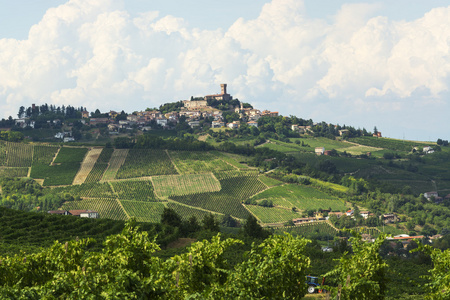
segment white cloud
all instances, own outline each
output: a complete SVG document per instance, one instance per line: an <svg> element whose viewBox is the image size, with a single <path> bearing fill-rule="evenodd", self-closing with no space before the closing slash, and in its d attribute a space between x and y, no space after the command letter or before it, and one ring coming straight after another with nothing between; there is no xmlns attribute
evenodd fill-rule
<svg viewBox="0 0 450 300"><path fill-rule="evenodd" d="M259 17L249 20L240 17L230 28L214 30L191 29L183 19L153 11L132 15L125 11L123 2L118 0L72 0L60 6L48 10L40 22L31 28L27 40L0 39L0 109L7 115L15 115L19 106L43 102L87 107L91 110L98 108L131 111L156 106L162 103L218 92L220 83L228 83L231 94L262 109L278 110L283 114L349 124L356 122L373 122L387 115L397 117L390 113L403 111L405 116L420 115L414 110L437 111L438 117L448 113L448 99L450 64L450 7L433 9L421 18L408 22L395 22L377 14L380 6L372 4L344 4L334 17L328 20L310 19L301 0L275 0L263 6ZM404 121L397 124L410 124Z"/></svg>

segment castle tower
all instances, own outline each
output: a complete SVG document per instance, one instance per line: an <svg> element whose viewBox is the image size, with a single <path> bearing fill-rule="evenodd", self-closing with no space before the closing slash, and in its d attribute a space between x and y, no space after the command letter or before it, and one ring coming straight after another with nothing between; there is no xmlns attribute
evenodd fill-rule
<svg viewBox="0 0 450 300"><path fill-rule="evenodd" d="M227 94L226 87L227 89L227 84L222 84L220 85L221 87L221 94Z"/></svg>

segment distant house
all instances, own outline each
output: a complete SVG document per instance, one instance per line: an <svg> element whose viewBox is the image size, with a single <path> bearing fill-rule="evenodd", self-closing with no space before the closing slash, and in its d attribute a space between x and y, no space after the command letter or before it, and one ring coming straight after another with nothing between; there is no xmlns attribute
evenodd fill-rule
<svg viewBox="0 0 450 300"><path fill-rule="evenodd" d="M69 214L75 216L77 216L81 218L99 218L99 213L95 211L89 210L69 210Z"/></svg>
<svg viewBox="0 0 450 300"><path fill-rule="evenodd" d="M82 114L82 118L89 118L89 112L87 111L82 111L81 114Z"/></svg>
<svg viewBox="0 0 450 300"><path fill-rule="evenodd" d="M299 131L299 125L295 124L294 124L292 125L291 126L291 130L294 131Z"/></svg>
<svg viewBox="0 0 450 300"><path fill-rule="evenodd" d="M430 198L433 197L435 198L438 197L438 192L434 191L430 192L426 192L424 193L424 197L428 200L432 199Z"/></svg>
<svg viewBox="0 0 450 300"><path fill-rule="evenodd" d="M192 121L188 122L188 125L192 128L200 126L200 121Z"/></svg>
<svg viewBox="0 0 450 300"><path fill-rule="evenodd" d="M382 136L381 132L378 131L377 133L373 133L373 137L382 137Z"/></svg>
<svg viewBox="0 0 450 300"><path fill-rule="evenodd" d="M315 154L318 155L323 155L325 151L325 148L323 147L316 147L315 150Z"/></svg>
<svg viewBox="0 0 450 300"><path fill-rule="evenodd" d="M75 140L75 138L71 137L64 137L63 142L66 142L64 143L69 142L74 142Z"/></svg>
<svg viewBox="0 0 450 300"><path fill-rule="evenodd" d="M428 154L434 153L434 149L433 148L429 146L425 146L424 148L423 146L423 153Z"/></svg>
<svg viewBox="0 0 450 300"><path fill-rule="evenodd" d="M385 214L380 216L380 217L385 224L392 223L394 223L398 221L398 216L396 214L390 213L392 214Z"/></svg>
<svg viewBox="0 0 450 300"><path fill-rule="evenodd" d="M213 121L211 127L214 128L221 128L225 126L225 123L220 121Z"/></svg>
<svg viewBox="0 0 450 300"><path fill-rule="evenodd" d="M236 129L239 128L240 124L239 121L233 121L232 123L228 123L227 126L228 127L232 129Z"/></svg>
<svg viewBox="0 0 450 300"><path fill-rule="evenodd" d="M345 134L349 133L349 130L345 129L341 129L343 130L339 130L339 135L342 136Z"/></svg>
<svg viewBox="0 0 450 300"><path fill-rule="evenodd" d="M66 215L70 215L69 211L65 210L54 210L46 212L50 214Z"/></svg>
<svg viewBox="0 0 450 300"><path fill-rule="evenodd" d="M168 121L165 117L158 117L157 119L156 117L156 122L158 125L165 126L167 125Z"/></svg>
<svg viewBox="0 0 450 300"><path fill-rule="evenodd" d="M107 124L109 123L109 119L107 118L91 118L90 120L90 124L92 125L103 124Z"/></svg>
<svg viewBox="0 0 450 300"><path fill-rule="evenodd" d="M258 128L258 122L254 121L250 121L246 123L248 124L248 126L254 127Z"/></svg>

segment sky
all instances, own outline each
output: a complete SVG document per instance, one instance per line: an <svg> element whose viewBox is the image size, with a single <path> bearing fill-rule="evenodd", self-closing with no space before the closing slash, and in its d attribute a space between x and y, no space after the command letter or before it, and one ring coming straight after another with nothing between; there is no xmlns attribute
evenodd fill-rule
<svg viewBox="0 0 450 300"><path fill-rule="evenodd" d="M410 140L435 141L439 138L449 139L450 117L450 5L447 1L398 0L394 1L314 0L189 0L26 0L12 1L0 0L0 118L17 117L18 107L45 104L81 106L91 110L132 112L157 107L162 104L220 92L220 83L227 83L231 95L262 110L266 109L315 121L364 128L371 132L376 126L383 136Z"/></svg>

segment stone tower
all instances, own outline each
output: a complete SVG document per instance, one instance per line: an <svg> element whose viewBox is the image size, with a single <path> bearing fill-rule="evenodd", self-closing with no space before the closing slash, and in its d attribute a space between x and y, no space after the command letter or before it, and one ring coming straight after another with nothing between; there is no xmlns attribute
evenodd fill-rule
<svg viewBox="0 0 450 300"><path fill-rule="evenodd" d="M221 94L227 94L226 87L227 89L227 84L222 84L220 85L221 87Z"/></svg>

